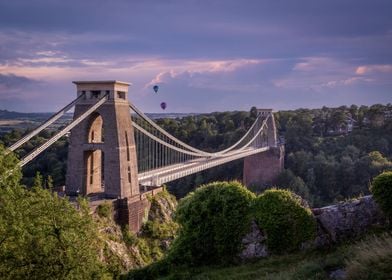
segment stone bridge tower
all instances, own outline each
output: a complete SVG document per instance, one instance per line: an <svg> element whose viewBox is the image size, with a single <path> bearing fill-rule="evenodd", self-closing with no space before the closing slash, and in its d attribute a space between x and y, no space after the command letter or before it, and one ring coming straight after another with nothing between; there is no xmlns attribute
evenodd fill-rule
<svg viewBox="0 0 392 280"><path fill-rule="evenodd" d="M129 84L117 81L75 81L78 96L85 95L75 106L74 120L106 94L109 99L93 113L78 125L71 130L70 141L68 151L68 160L66 180L66 194L71 195L81 194L86 195L96 195L101 198L118 198L123 199L139 195L139 188L137 176L137 162L134 135L128 100L128 90Z"/></svg>
<svg viewBox="0 0 392 280"><path fill-rule="evenodd" d="M244 159L243 174L243 182L245 186L256 186L259 188L263 188L275 184L278 176L284 168L284 146L278 144L276 127L272 109L258 109L258 113L264 115L271 114L271 116L267 122L268 131L267 136L267 142L270 150L247 157Z"/></svg>

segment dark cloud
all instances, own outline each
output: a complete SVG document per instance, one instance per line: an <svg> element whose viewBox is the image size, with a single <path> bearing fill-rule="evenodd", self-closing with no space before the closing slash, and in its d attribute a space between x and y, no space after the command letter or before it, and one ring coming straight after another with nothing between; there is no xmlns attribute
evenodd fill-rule
<svg viewBox="0 0 392 280"><path fill-rule="evenodd" d="M13 90L25 88L30 86L40 84L40 82L26 77L14 75L15 74L1 74L0 72L0 99L1 97L1 92L4 92L10 90L15 91Z"/></svg>
<svg viewBox="0 0 392 280"><path fill-rule="evenodd" d="M281 108L298 105L304 107L343 102L379 102L389 98L392 87L387 69L392 65L392 3L388 0L333 0L325 1L303 0L298 1L284 0L214 0L204 1L196 0L140 1L118 0L67 0L0 0L0 74L0 88L21 93L20 87L29 86L30 94L37 93L30 109L49 110L74 96L70 79L122 79L133 83L132 98L148 111L155 110L157 100L146 94L145 86L161 73L166 83L168 107L174 111L201 111L246 108L262 101L272 107ZM195 69L191 62L198 64L220 61L225 63L240 62L246 60L264 61L259 64L249 64L231 71L217 71L209 69ZM42 79L51 84L50 90L54 92L49 99L44 98L46 89L36 81ZM355 73L359 66L366 70L363 74ZM208 107L202 99L206 98L210 101ZM52 103L45 105L44 99Z"/></svg>
<svg viewBox="0 0 392 280"><path fill-rule="evenodd" d="M358 50L358 37L361 43L367 40L372 41L374 49L387 42L374 41L376 36L386 36L392 29L392 3L387 0L365 1L359 0L303 1L241 1L231 0L219 1L215 0L209 1L182 0L172 1L105 1L101 0L69 1L48 0L32 1L0 1L0 26L4 29L15 29L35 32L71 35L79 35L80 42L71 41L71 51L84 53L89 52L103 54L113 52L123 54L129 52L162 55L171 57L175 55L185 57L283 56L288 57L305 53L309 56L320 53L345 51L348 56L351 50ZM109 36L107 40L98 42L92 37L90 42L82 39L83 35L87 37L98 32L102 37ZM109 40L114 35L118 35L117 39ZM365 52L355 51L365 56Z"/></svg>

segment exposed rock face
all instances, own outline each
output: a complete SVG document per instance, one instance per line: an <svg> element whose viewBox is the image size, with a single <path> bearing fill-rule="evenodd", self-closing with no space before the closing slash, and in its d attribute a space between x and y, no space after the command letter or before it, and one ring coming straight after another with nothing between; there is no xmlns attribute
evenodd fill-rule
<svg viewBox="0 0 392 280"><path fill-rule="evenodd" d="M266 257L268 256L268 252L266 244L265 245L266 238L254 221L252 221L251 228L250 232L246 235L245 236L242 241L243 247L243 249L240 254L239 257L243 260L262 257Z"/></svg>
<svg viewBox="0 0 392 280"><path fill-rule="evenodd" d="M116 224L112 218L101 218L96 214L96 220L98 225L101 238L105 245L101 253L101 260L107 263L116 262L120 270L125 272L135 268L142 267L157 259L157 251L165 252L169 247L175 235L164 238L159 238L148 236L142 230L137 235L131 232L130 233L135 239L133 243L127 243L124 237L123 232L118 224ZM145 214L145 223L149 222L161 225L165 225L173 223L172 216L177 205L176 199L166 191L162 191L149 199L151 203L148 213ZM156 244L159 246L151 247Z"/></svg>
<svg viewBox="0 0 392 280"><path fill-rule="evenodd" d="M385 216L372 198L372 196L366 196L361 198L321 208L312 209L317 220L318 228L317 236L314 242L315 247L319 247L338 242L348 238L358 236L364 233L372 226L380 226L386 223L386 219Z"/></svg>
<svg viewBox="0 0 392 280"><path fill-rule="evenodd" d="M323 247L353 237L358 236L366 232L370 227L377 226L382 226L386 224L387 220L382 212L371 196L366 196L361 198L321 208L311 209L317 221L317 234L314 240L303 244L302 248L305 249L311 247ZM242 239L243 249L239 256L242 260L268 256L268 249L266 245L266 237L258 226L253 221L250 232Z"/></svg>
<svg viewBox="0 0 392 280"><path fill-rule="evenodd" d="M116 224L110 219L104 218L96 219L99 226L98 229L102 240L105 244L100 256L102 262L109 263L113 261L114 259L118 261L123 271L127 271L135 266L135 262L129 254L128 249L124 242L122 242L122 235L120 227Z"/></svg>
<svg viewBox="0 0 392 280"><path fill-rule="evenodd" d="M177 204L177 202L175 198L167 192L165 191L162 192L155 196L151 203L151 206L148 215L148 220L152 221L167 222L172 221L173 214L176 208Z"/></svg>

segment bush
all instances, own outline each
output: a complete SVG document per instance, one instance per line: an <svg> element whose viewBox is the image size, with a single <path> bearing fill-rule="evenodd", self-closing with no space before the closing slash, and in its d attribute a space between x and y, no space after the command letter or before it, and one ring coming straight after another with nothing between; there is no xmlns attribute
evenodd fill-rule
<svg viewBox="0 0 392 280"><path fill-rule="evenodd" d="M385 234L384 236L376 237L361 244L354 250L353 255L354 256L351 260L347 261L347 279L369 280L378 279L391 279L392 273L392 236L389 234Z"/></svg>
<svg viewBox="0 0 392 280"><path fill-rule="evenodd" d="M112 206L109 202L105 202L97 206L96 211L99 217L104 218L110 218L112 215Z"/></svg>
<svg viewBox="0 0 392 280"><path fill-rule="evenodd" d="M18 164L18 160L15 154L12 152L7 151L5 147L4 146L0 144L0 187L4 187L6 186L10 187L14 186L18 186L20 181L22 177L22 174L20 166L16 165Z"/></svg>
<svg viewBox="0 0 392 280"><path fill-rule="evenodd" d="M122 227L122 235L124 243L128 246L133 246L137 244L138 240L138 238L136 234L131 231L130 232L129 225L124 225L126 226Z"/></svg>
<svg viewBox="0 0 392 280"><path fill-rule="evenodd" d="M144 224L142 229L143 235L153 239L163 240L164 239L174 239L175 236L178 229L178 226L176 222L170 221L163 222L156 220L152 221L148 221Z"/></svg>
<svg viewBox="0 0 392 280"><path fill-rule="evenodd" d="M59 197L55 194L41 188L35 188L28 190L22 186L0 187L0 234L1 238L0 247L0 279L99 279L105 269L99 259L99 254L102 248L102 242L99 238L96 225L90 215L87 202L83 200L78 200L79 210L66 199Z"/></svg>
<svg viewBox="0 0 392 280"><path fill-rule="evenodd" d="M379 175L374 178L370 189L376 202L378 203L380 207L384 212L391 220L392 216L392 171L387 171Z"/></svg>
<svg viewBox="0 0 392 280"><path fill-rule="evenodd" d="M316 232L316 222L309 208L304 207L300 197L287 190L282 190L272 189L266 191L261 195L256 198L254 213L256 221L260 228L263 229L267 236L267 244L270 251L277 253L289 252L298 249L301 243L314 237Z"/></svg>
<svg viewBox="0 0 392 280"><path fill-rule="evenodd" d="M190 265L194 265L218 263L226 263L232 261L239 252L241 245L241 239L246 233L250 226L251 216L251 203L255 196L238 182L215 182L200 187L193 193L191 193L181 200L176 212L176 219L180 225L180 230L178 238L174 242L169 255L174 263L185 263Z"/></svg>

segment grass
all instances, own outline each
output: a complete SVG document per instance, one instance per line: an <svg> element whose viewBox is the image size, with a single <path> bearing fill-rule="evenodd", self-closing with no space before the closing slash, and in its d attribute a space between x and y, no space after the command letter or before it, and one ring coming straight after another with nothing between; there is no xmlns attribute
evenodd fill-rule
<svg viewBox="0 0 392 280"><path fill-rule="evenodd" d="M374 238L369 242L362 242L354 248L354 257L347 261L347 274L349 279L361 279L365 280L369 279L385 279L384 276L387 275L392 279L392 234L386 234Z"/></svg>
<svg viewBox="0 0 392 280"><path fill-rule="evenodd" d="M172 279L216 280L231 279L252 280L257 279L280 280L317 280L330 279L330 273L338 269L344 269L347 273L348 279L392 279L392 233L387 233L380 236L369 236L359 242L352 244L347 243L325 250L316 250L312 251L280 256L274 256L251 263L241 265L226 267L208 267L180 269L163 278L167 280Z"/></svg>
<svg viewBox="0 0 392 280"><path fill-rule="evenodd" d="M229 279L239 279L243 280L264 279L276 280L285 279L329 279L329 273L343 266L347 252L341 249L339 250L330 250L326 251L292 254L284 256L276 256L263 260L252 263L242 265L223 268L215 267L206 267L192 270L180 271L174 273L163 279L185 279L206 280L214 279L218 280Z"/></svg>

